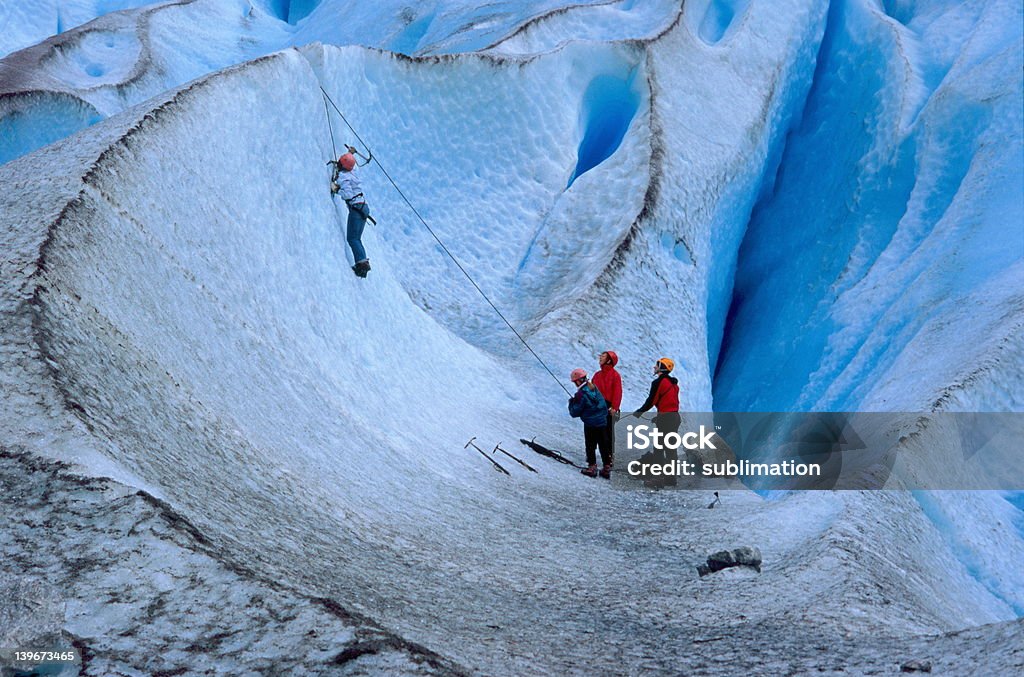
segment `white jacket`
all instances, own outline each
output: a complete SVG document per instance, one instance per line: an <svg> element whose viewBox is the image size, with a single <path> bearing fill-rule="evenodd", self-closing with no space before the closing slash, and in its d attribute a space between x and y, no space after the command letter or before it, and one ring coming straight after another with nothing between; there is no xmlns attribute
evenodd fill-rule
<svg viewBox="0 0 1024 677"><path fill-rule="evenodd" d="M346 202L350 202L354 204L365 203L360 182L354 171L340 171L335 181L339 188L337 194L343 198Z"/></svg>

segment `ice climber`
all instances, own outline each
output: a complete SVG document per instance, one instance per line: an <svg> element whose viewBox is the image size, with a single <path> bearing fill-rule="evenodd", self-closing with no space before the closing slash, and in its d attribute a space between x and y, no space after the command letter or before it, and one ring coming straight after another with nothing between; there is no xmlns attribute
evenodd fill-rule
<svg viewBox="0 0 1024 677"><path fill-rule="evenodd" d="M599 356L599 371L592 377L592 383L599 391L605 400L608 407L605 435L608 454L608 458L600 472L602 477L609 478L614 461L615 439L614 426L619 417L622 394L622 384L620 375L615 367L618 361L617 353L610 351L604 351Z"/></svg>
<svg viewBox="0 0 1024 677"><path fill-rule="evenodd" d="M679 391L678 380L669 374L674 368L673 360L663 357L654 364L655 377L651 385L648 398L640 408L633 412L633 416L638 417L653 407L658 411L653 420L654 426L663 436L669 433L677 433L681 422L679 411ZM674 462L678 455L675 449L664 449L659 445L652 454L646 454L640 459L642 464ZM676 485L676 477L673 475L645 479L647 486Z"/></svg>
<svg viewBox="0 0 1024 677"><path fill-rule="evenodd" d="M590 477L598 476L595 451L599 446L604 466L610 470L612 459L611 451L606 442L605 429L607 425L608 406L600 392L588 379L588 375L585 370L578 368L571 372L570 379L579 390L569 399L568 406L569 412L572 417L581 419L584 425L585 444L588 467L580 472ZM609 474L602 473L602 477L609 478Z"/></svg>
<svg viewBox="0 0 1024 677"><path fill-rule="evenodd" d="M354 171L356 166L355 149L348 147L348 152L342 155L335 164L335 171L331 184L332 195L339 195L345 202L348 208L347 229L346 234L348 243L352 251L355 264L351 269L358 277L365 278L371 268L361 238L367 219L371 219L370 212L365 200L359 179Z"/></svg>

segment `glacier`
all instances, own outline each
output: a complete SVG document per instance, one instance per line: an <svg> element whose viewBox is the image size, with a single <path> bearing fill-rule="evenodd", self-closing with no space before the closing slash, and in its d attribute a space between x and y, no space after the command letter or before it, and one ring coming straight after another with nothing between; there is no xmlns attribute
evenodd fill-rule
<svg viewBox="0 0 1024 677"><path fill-rule="evenodd" d="M84 674L607 674L872 673L924 656L944 673L1009 672L1023 664L1024 550L1019 494L988 491L730 493L711 511L704 493L627 491L627 482L583 483L574 469L549 464L504 478L463 444L473 435L489 446L536 435L576 451L579 429L565 414L564 393L492 312L373 164L359 170L377 220L364 237L375 269L366 282L351 277L339 209L326 190L332 138L355 142L319 93L323 86L438 236L558 375L612 347L621 355L626 407L642 402L652 358L673 355L686 411L1021 411L1024 230L1021 9L1017 2L743 2L739 0L542 2L194 2L52 3L8 13L0 67L0 311L3 315L0 568L5 578L43 578L68 600L55 625L85 655ZM750 542L765 554L762 574L733 569L699 581L694 568L709 552ZM918 478L932 471L922 445L902 457Z"/></svg>

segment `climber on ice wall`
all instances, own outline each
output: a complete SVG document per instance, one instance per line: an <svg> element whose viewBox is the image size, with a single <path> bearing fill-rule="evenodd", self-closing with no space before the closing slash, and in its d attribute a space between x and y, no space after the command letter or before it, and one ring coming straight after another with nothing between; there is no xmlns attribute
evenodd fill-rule
<svg viewBox="0 0 1024 677"><path fill-rule="evenodd" d="M354 170L356 166L355 149L349 146L344 154L333 164L334 168L331 184L331 195L339 195L345 202L348 208L348 213L346 235L348 243L352 251L355 264L352 268L357 277L365 278L371 268L361 238L367 219L373 220L363 194L360 182Z"/></svg>

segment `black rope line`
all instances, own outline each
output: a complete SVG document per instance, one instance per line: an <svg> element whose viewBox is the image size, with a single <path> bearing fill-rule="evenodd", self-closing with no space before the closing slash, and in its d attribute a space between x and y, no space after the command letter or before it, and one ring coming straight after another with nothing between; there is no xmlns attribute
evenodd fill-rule
<svg viewBox="0 0 1024 677"><path fill-rule="evenodd" d="M368 154L418 219L437 242L442 249L470 282L480 295L539 363L566 394L572 395L539 355L534 350L520 333L497 307L458 260L427 222L397 184L349 122L340 109L321 85L321 92L356 138L364 146Z"/></svg>
<svg viewBox="0 0 1024 677"><path fill-rule="evenodd" d="M337 153L333 131L333 126L330 119L330 110L328 107L326 91L325 93L321 87L321 89L324 99L325 112L329 129L332 146L332 162L337 162L339 157Z"/></svg>

